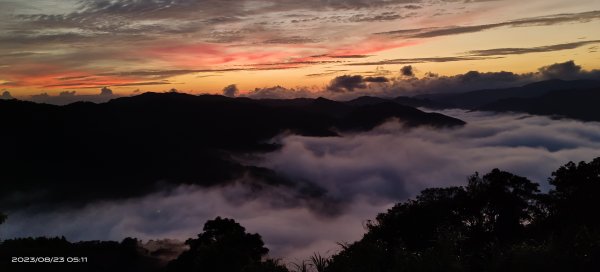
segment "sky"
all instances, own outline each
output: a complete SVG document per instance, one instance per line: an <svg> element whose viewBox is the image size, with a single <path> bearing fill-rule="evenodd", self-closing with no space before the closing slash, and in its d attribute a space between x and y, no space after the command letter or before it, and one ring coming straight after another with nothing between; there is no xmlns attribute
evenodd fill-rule
<svg viewBox="0 0 600 272"><path fill-rule="evenodd" d="M36 95L97 95L102 88L110 89L110 95L130 95L144 91L162 91L174 89L190 93L219 93L233 84L237 93L248 94L256 90L280 88L311 92L327 89L337 77L346 75L405 79L404 67L411 66L410 78L424 78L432 75L448 77L465 74L470 71L489 72L509 71L517 74L537 73L541 67L572 61L585 71L600 69L600 1L594 0L353 0L32 0L0 0L0 89L17 98L31 98Z"/></svg>

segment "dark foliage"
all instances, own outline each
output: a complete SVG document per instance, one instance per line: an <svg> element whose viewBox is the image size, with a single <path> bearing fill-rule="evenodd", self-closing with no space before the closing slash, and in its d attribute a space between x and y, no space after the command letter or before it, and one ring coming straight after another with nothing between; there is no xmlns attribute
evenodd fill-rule
<svg viewBox="0 0 600 272"><path fill-rule="evenodd" d="M588 163L582 161L578 164L571 162L561 167L553 173L549 181L556 188L550 192L551 208L550 218L556 221L561 220L566 220L575 224L595 228L600 227L600 217L596 216L590 216L590 212L600 210L600 200L594 192L600 192L600 157Z"/></svg>
<svg viewBox="0 0 600 272"><path fill-rule="evenodd" d="M467 187L436 188L424 190L416 199L397 205L368 224L368 231L361 240L343 247L341 251L332 257L327 271L598 271L600 267L600 216L597 212L600 205L600 157L589 163L569 163L554 172L550 182L556 188L547 194L540 193L537 185L524 178L496 169L482 177L477 174L470 177Z"/></svg>
<svg viewBox="0 0 600 272"><path fill-rule="evenodd" d="M265 246L260 235L246 233L245 228L231 219L217 217L216 219L207 221L201 234L195 239L190 239L185 242L190 248L181 254L177 259L169 263L167 267L167 271L205 271L210 272L214 271L231 272L269 272L286 271L284 267L272 260L263 262L262 259L269 251Z"/></svg>

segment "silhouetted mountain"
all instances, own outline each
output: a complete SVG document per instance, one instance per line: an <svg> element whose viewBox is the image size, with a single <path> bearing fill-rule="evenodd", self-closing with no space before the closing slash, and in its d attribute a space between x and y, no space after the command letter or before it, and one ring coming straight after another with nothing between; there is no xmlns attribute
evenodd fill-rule
<svg viewBox="0 0 600 272"><path fill-rule="evenodd" d="M444 102L442 101L434 101L429 99L423 98L409 97L401 96L393 99L394 102L404 105L414 107L422 107L434 109L439 109L448 108L452 107L452 105Z"/></svg>
<svg viewBox="0 0 600 272"><path fill-rule="evenodd" d="M414 97L401 96L391 99L381 98L379 97L363 96L358 98L345 102L346 104L354 106L364 106L375 105L388 102L393 102L402 105L412 107L423 107L435 109L439 109L452 107L452 105L445 104L442 102L438 102L427 99L418 98Z"/></svg>
<svg viewBox="0 0 600 272"><path fill-rule="evenodd" d="M367 106L379 104L392 101L389 99L382 98L378 97L366 96L362 96L345 102L345 104L353 106Z"/></svg>
<svg viewBox="0 0 600 272"><path fill-rule="evenodd" d="M392 102L387 102L378 104L362 106L357 108L344 117L337 127L348 130L356 130L360 131L369 130L382 123L381 121L392 117L397 118L407 126L413 127L426 124L433 127L445 127L460 126L466 124L462 120L451 118L438 113L425 113L417 109Z"/></svg>
<svg viewBox="0 0 600 272"><path fill-rule="evenodd" d="M577 80L569 81L555 79L533 83L520 87L500 89L491 89L471 91L462 93L448 94L429 94L416 96L415 98L422 99L427 99L435 102L442 103L441 106L462 108L469 109L477 109L483 106L500 100L512 98L530 98L542 96L552 91L558 90L575 89L586 89L600 87L600 81L594 80Z"/></svg>
<svg viewBox="0 0 600 272"><path fill-rule="evenodd" d="M340 117L346 114L352 110L352 107L343 103L331 100L324 98L320 97L316 99L307 98L285 99L266 99L254 100L259 104L273 107L282 108L286 108L300 110L312 113L328 115L334 117Z"/></svg>
<svg viewBox="0 0 600 272"><path fill-rule="evenodd" d="M507 111L522 112L540 115L547 115L572 118L587 121L600 121L600 88L583 90L562 90L549 92L539 97L527 98L514 98L504 99L481 107L480 109L485 110L502 112Z"/></svg>
<svg viewBox="0 0 600 272"><path fill-rule="evenodd" d="M245 177L272 184L292 184L269 169L245 166L232 159L232 155L275 150L277 146L266 142L284 131L309 136L336 136L339 131L371 129L391 118L398 118L409 126L425 125L439 127L463 125L461 120L437 114L430 114L408 107L395 104L376 106L353 106L325 99L257 100L210 95L197 96L178 93L148 93L137 96L119 98L103 104L77 103L64 106L56 106L11 100L0 100L0 115L5 116L0 141L3 145L0 176L3 188L0 194L0 208L37 203L44 199L54 202L90 201L98 198L129 197L154 191L156 182L166 182L170 184L191 183L208 186L241 179ZM20 192L40 192L35 199L16 198L11 196Z"/></svg>

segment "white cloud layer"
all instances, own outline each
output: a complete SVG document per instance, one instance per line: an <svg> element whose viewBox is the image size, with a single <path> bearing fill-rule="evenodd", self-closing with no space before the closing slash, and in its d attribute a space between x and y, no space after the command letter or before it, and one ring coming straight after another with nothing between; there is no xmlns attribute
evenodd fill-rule
<svg viewBox="0 0 600 272"><path fill-rule="evenodd" d="M328 218L317 215L307 205L290 206L271 198L276 198L281 191L248 200L249 188L238 184L222 188L204 189L192 186L182 186L175 189L130 200L97 203L81 208L39 212L24 210L10 214L10 219L0 229L0 237L53 236L64 236L73 241L82 240L120 240L126 237L135 237L145 240L165 238L174 238L183 241L200 233L205 222L218 216L233 218L244 226L249 232L261 234L273 257L284 257L290 261L307 257L317 250L325 254L331 254L339 248L335 242L358 240L364 231L362 222L389 207L370 203L365 199L357 200L346 208L347 212L339 216Z"/></svg>
<svg viewBox="0 0 600 272"><path fill-rule="evenodd" d="M477 171L484 173L497 168L525 176L547 188L547 179L552 171L569 161L590 160L600 155L600 123L566 120L553 120L547 117L518 114L495 114L487 112L466 112L462 110L446 110L441 113L467 121L467 125L459 129L434 130L429 128L403 129L397 122L390 122L368 133L363 133L337 138L321 138L294 136L284 138L282 150L267 155L263 165L293 177L311 180L324 187L335 197L363 195L401 199L417 194L424 187L456 185L464 184L467 176Z"/></svg>

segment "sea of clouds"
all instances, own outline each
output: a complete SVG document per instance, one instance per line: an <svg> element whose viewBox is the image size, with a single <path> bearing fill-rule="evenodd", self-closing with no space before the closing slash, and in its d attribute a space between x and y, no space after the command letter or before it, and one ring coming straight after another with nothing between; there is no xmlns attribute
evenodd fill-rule
<svg viewBox="0 0 600 272"><path fill-rule="evenodd" d="M468 121L465 127L453 129L435 129L426 127L406 129L397 120L393 120L369 132L332 137L308 137L293 135L281 136L275 140L283 144L280 150L262 155L250 163L270 168L299 183L305 182L318 185L325 193L319 198L298 199L292 188L283 186L257 191L240 182L224 187L202 188L190 185L181 186L133 199L99 202L76 208L44 209L31 208L12 212L7 222L0 227L0 237L47 236L64 236L71 240L119 240L129 236L145 239L175 238L182 241L201 232L204 222L217 216L234 218L250 231L260 233L271 251L270 255L292 261L308 257L315 251L329 256L339 250L338 242L352 242L362 237L365 222L399 202L415 196L422 189L432 187L464 185L467 177L477 171L483 174L497 168L523 176L541 184L541 190L551 189L547 182L552 171L570 161L588 161L600 155L600 123L586 123L567 119L555 120L550 118L523 114L500 114L445 109L442 113Z"/></svg>

